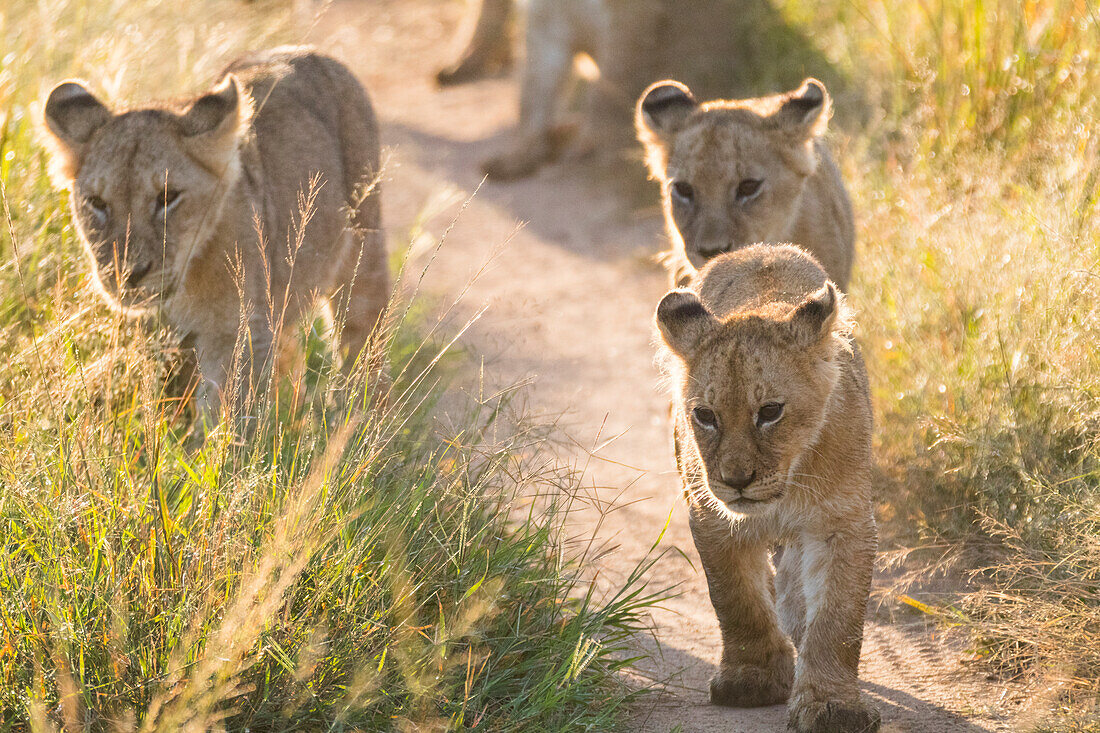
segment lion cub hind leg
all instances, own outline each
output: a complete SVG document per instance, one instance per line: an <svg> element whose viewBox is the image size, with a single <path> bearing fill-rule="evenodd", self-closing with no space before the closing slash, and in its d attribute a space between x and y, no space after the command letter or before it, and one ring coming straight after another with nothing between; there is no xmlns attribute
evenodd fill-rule
<svg viewBox="0 0 1100 733"><path fill-rule="evenodd" d="M877 540L877 532L872 518L834 530L826 537L807 535L802 538L802 581L806 604L805 631L799 651L794 683L789 705L788 729L800 733L850 733L878 731L881 719L878 710L861 702L858 684L858 668L861 650L864 618Z"/></svg>
<svg viewBox="0 0 1100 733"><path fill-rule="evenodd" d="M390 293L389 275L381 232L369 231L361 235L362 245L361 254L356 262L352 262L347 269L354 273L354 277L334 300L335 321L339 330L338 345L344 373L350 377L358 368L361 361L369 359L381 332L383 315ZM360 240L360 235L349 230L345 235Z"/></svg>
<svg viewBox="0 0 1100 733"><path fill-rule="evenodd" d="M336 347L341 366L342 380L333 395L338 404L353 397L362 404L377 407L383 405L390 387L385 314L390 294L390 281L383 235L380 229L360 230L349 228L343 235L348 238L347 261L341 271L351 273L351 277L329 301L337 334Z"/></svg>
<svg viewBox="0 0 1100 733"><path fill-rule="evenodd" d="M779 628L773 604L772 582L766 546L735 543L727 520L692 507L690 524L693 536L707 578L709 594L719 622L723 648L718 673L710 680L710 701L715 704L734 707L755 707L782 703L788 699L794 676L794 650Z"/></svg>

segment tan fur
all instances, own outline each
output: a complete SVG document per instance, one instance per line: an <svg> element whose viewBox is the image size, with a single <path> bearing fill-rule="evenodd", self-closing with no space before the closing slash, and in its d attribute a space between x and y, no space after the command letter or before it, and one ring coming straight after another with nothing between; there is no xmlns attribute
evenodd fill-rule
<svg viewBox="0 0 1100 733"><path fill-rule="evenodd" d="M794 246L756 245L714 258L701 272L692 289L671 291L656 312L673 395L677 459L689 508L690 524L722 632L720 671L711 683L711 700L719 705L754 706L788 701L792 731L869 731L878 729L878 713L860 702L857 678L864 615L877 541L871 490L871 408L867 380L859 350L851 340L852 318L843 297L808 253ZM776 583L780 594L776 605L768 548L777 542L783 543ZM781 415L771 423L761 418L781 403Z"/></svg>
<svg viewBox="0 0 1100 733"><path fill-rule="evenodd" d="M335 305L346 369L350 371L375 330L389 294L379 192L380 152L376 119L365 91L343 65L307 49L281 48L236 61L216 89L190 102L111 112L75 81L61 84L51 93L44 112L57 182L71 191L73 218L92 265L93 276L104 297L117 308L136 312L155 307L195 351L202 380L198 394L203 418L216 420L225 395L236 405L257 386L272 359L275 335L323 301Z"/></svg>
<svg viewBox="0 0 1100 733"><path fill-rule="evenodd" d="M712 96L742 93L787 68L797 69L807 64L824 71L827 64L791 38L794 34L767 0L529 0L526 18L526 57L523 68L518 127L512 142L502 153L484 162L485 173L500 180L527 176L560 154L613 167L614 177L622 181L624 172L641 169L627 152L632 142L632 108L637 97L651 82L671 76L683 78ZM599 79L586 84L575 116L563 116L578 81L574 62L581 53L590 57L599 71ZM503 23L498 1L482 5ZM774 63L776 47L783 47L784 64Z"/></svg>
<svg viewBox="0 0 1100 733"><path fill-rule="evenodd" d="M685 85L670 81L653 84L638 100L636 119L637 136L645 146L651 177L661 182L666 226L673 247L666 260L675 282L682 284L714 255L758 243L795 242L809 250L842 289L847 287L854 258L854 225L851 205L839 172L822 138L831 110L831 101L821 82L808 78L799 89L784 94L743 100L720 100L699 104ZM760 185L751 196L740 195L753 187L755 181Z"/></svg>
<svg viewBox="0 0 1100 733"><path fill-rule="evenodd" d="M471 4L471 11L467 16L467 23L472 29L466 33L469 37L464 50L457 61L437 73L436 80L442 86L459 84L509 69L513 64L514 7L513 0L474 0Z"/></svg>

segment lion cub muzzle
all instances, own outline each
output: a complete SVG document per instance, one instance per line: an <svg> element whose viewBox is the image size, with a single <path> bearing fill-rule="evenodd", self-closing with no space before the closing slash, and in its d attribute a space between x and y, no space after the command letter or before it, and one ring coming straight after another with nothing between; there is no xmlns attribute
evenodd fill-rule
<svg viewBox="0 0 1100 733"><path fill-rule="evenodd" d="M752 514L763 511L773 505L785 495L785 486L773 477L758 478L758 471L729 474L726 470L719 468L719 477L709 479L708 490L732 512L739 514Z"/></svg>

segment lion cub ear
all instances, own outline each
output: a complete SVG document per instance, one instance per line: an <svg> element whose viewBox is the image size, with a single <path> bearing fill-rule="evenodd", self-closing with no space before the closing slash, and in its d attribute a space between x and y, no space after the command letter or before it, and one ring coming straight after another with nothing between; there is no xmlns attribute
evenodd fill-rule
<svg viewBox="0 0 1100 733"><path fill-rule="evenodd" d="M815 79L807 78L798 89L785 95L779 109L768 118L771 126L785 143L794 150L788 160L801 175L808 176L813 174L818 164L818 158L814 149L814 140L825 132L831 112L831 100L823 84Z"/></svg>
<svg viewBox="0 0 1100 733"><path fill-rule="evenodd" d="M676 131L699 105L687 85L673 80L667 80L654 83L639 98L636 113L636 125L639 130L646 130L657 135L664 136Z"/></svg>
<svg viewBox="0 0 1100 733"><path fill-rule="evenodd" d="M647 160L652 176L661 177L666 166L666 149L671 137L680 130L689 116L698 108L698 104L688 87L681 83L670 79L652 84L640 97L636 107L635 124L638 139L646 148Z"/></svg>
<svg viewBox="0 0 1100 733"><path fill-rule="evenodd" d="M843 297L831 281L826 281L825 285L805 298L792 312L788 318L787 325L793 341L799 347L811 347L832 336L847 337L851 330L847 306L843 301Z"/></svg>
<svg viewBox="0 0 1100 733"><path fill-rule="evenodd" d="M825 131L832 109L831 99L822 82L812 78L806 78L800 87L786 95L778 111L774 113L774 120L776 125L802 140L822 135Z"/></svg>
<svg viewBox="0 0 1100 733"><path fill-rule="evenodd" d="M86 145L96 131L112 118L112 113L79 81L67 81L59 84L50 93L44 106L44 117L48 146L52 149L51 174L58 188L67 188L75 178L79 170Z"/></svg>
<svg viewBox="0 0 1100 733"><path fill-rule="evenodd" d="M212 171L220 173L234 162L240 140L247 130L251 119L252 111L251 99L240 91L238 82L234 75L228 74L222 82L211 91L197 99L178 119L181 131L193 155Z"/></svg>
<svg viewBox="0 0 1100 733"><path fill-rule="evenodd" d="M697 294L689 290L674 290L665 295L657 307L656 319L662 338L670 350L682 358L689 358L705 335L719 326L719 321L702 303Z"/></svg>

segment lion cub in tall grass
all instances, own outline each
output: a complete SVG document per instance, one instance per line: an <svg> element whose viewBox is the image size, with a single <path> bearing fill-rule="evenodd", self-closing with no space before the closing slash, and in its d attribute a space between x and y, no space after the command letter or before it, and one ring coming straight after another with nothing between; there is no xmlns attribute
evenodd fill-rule
<svg viewBox="0 0 1100 733"><path fill-rule="evenodd" d="M659 304L656 317L673 394L677 461L689 507L690 525L722 633L722 661L709 689L713 703L742 707L767 705L789 700L790 728L796 731L874 731L880 726L878 712L860 702L857 679L865 611L877 541L871 486L872 411L863 360L851 337L853 320L843 296L806 251L792 245L756 245L714 258L697 276L692 290L672 290ZM768 547L779 541L783 546L774 580L779 602L773 603L773 574Z"/></svg>
<svg viewBox="0 0 1100 733"><path fill-rule="evenodd" d="M201 378L197 396L200 418L216 422L225 400L237 405L258 386L271 358L276 334L320 302L335 301L341 351L348 371L368 345L389 296L379 190L380 152L377 121L366 92L344 65L307 49L282 47L233 62L216 88L191 101L112 112L79 82L63 82L50 93L44 109L55 184L70 191L73 219L90 261L96 286L111 305L124 311L141 312L155 306L194 350Z"/></svg>

